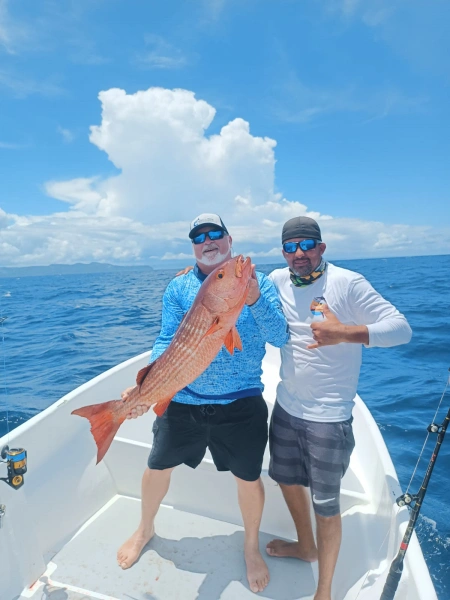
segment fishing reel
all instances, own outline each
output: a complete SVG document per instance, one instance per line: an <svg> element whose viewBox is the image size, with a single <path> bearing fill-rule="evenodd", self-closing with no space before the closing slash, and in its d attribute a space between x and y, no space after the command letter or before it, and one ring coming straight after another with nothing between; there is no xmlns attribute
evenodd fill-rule
<svg viewBox="0 0 450 600"><path fill-rule="evenodd" d="M430 433L440 433L442 429L442 425L434 423L430 423L432 424L428 425L427 430Z"/></svg>
<svg viewBox="0 0 450 600"><path fill-rule="evenodd" d="M396 499L396 502L399 507L407 506L411 506L411 504L416 502L418 500L418 496L417 494L413 494L405 493Z"/></svg>
<svg viewBox="0 0 450 600"><path fill-rule="evenodd" d="M0 480L4 481L14 489L17 490L24 484L24 475L27 471L27 452L22 448L14 448L10 450L8 446L4 446L1 451L0 455L3 462L6 462L7 466L7 477L3 478L0 478Z"/></svg>

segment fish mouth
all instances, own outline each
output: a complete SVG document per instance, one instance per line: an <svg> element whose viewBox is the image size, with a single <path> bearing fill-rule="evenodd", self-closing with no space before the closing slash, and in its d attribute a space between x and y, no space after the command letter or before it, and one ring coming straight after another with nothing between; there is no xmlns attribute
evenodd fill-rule
<svg viewBox="0 0 450 600"><path fill-rule="evenodd" d="M235 276L239 278L242 278L247 268L251 266L251 260L248 256L245 260L243 256L244 255L240 255L236 258L235 269Z"/></svg>

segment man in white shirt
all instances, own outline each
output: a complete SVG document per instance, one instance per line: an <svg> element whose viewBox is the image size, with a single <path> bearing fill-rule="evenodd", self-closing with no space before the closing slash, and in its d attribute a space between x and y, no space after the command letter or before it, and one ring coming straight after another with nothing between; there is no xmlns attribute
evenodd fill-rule
<svg viewBox="0 0 450 600"><path fill-rule="evenodd" d="M283 255L289 267L273 271L270 276L277 289L290 330L290 339L281 349L280 381L270 427L271 460L269 474L280 486L296 527L298 542L274 540L268 544L267 551L270 556L294 557L311 562L319 560L319 580L314 600L331 600L331 585L341 541L340 482L348 467L354 444L351 415L359 377L363 344L367 347L388 347L410 342L412 332L404 316L377 292L362 275L333 265L322 258L327 246L322 242L319 224L309 217L297 217L286 222L282 233ZM317 523L317 546L312 531L307 487L309 486Z"/></svg>

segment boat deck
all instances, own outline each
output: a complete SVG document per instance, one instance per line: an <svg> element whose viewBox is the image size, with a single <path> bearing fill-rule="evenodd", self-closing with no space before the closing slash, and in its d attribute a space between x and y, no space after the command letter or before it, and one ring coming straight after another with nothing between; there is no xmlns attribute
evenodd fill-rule
<svg viewBox="0 0 450 600"><path fill-rule="evenodd" d="M264 547L272 537L294 538L295 527L279 488L268 476L268 451L263 462L262 479L265 489L265 505L260 531L260 543L270 571L271 581L264 591L256 595L249 590L243 556L244 535L234 479L230 472L217 472L209 452L195 471L182 464L173 471L169 488L156 520L156 535L145 549L136 565L124 572L117 564L116 551L136 528L140 518L141 479L152 447L153 410L140 418L125 422L103 461L96 465L96 447L86 422L69 417L74 408L111 399L133 382L136 372L147 363L148 354L143 354L88 382L15 431L14 443L25 448L33 458L24 493L2 488L2 501L7 507L0 543L0 600L244 600L258 597L270 600L312 600L317 579L317 562L312 565L293 559L270 558L265 553ZM333 582L332 600L373 600L380 597L390 563L400 544L408 516L407 509L398 509L394 502L401 492L393 465L376 424L364 404L357 397L353 413L356 447L341 486L342 542ZM396 596L400 600L438 600L414 534L406 558L404 571ZM279 367L279 356L269 349L264 364L265 397L274 399Z"/></svg>
<svg viewBox="0 0 450 600"><path fill-rule="evenodd" d="M124 571L117 566L116 550L136 527L140 516L140 500L123 496L116 496L88 521L66 545L50 559L46 573L19 599L37 598L44 600L239 600L255 598L248 586L242 552L244 536L242 527L162 505L156 519L157 533L144 550L139 560L131 569ZM263 549L272 536L261 532L260 542L271 573L271 580L267 588L257 597L274 600L312 600L315 588L313 566L294 559L278 559L267 556Z"/></svg>

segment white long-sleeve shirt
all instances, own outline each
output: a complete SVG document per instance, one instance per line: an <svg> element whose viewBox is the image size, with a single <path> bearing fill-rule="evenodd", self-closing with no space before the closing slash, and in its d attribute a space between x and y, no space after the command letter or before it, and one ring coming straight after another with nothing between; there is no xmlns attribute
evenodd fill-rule
<svg viewBox="0 0 450 600"><path fill-rule="evenodd" d="M407 343L411 340L412 331L405 317L389 302L378 293L363 276L357 273L328 263L325 274L312 284L304 287L297 287L291 282L288 268L275 270L269 276L277 289L290 330L290 339L281 349L281 380L277 389L277 400L284 410L296 417L319 422L340 422L350 418L356 393L362 357L362 344L344 343L307 350L308 345L314 343L310 326L313 319L311 304L315 297L323 297L329 308L344 325L366 325L369 333L369 347L388 347Z"/></svg>

